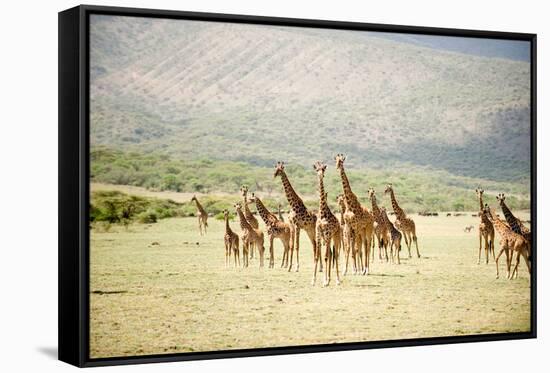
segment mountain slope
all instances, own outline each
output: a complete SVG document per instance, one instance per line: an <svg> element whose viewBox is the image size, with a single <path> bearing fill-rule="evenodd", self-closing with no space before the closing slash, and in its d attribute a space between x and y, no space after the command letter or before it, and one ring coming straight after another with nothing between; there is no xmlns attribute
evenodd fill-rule
<svg viewBox="0 0 550 373"><path fill-rule="evenodd" d="M443 169L455 174L499 180L518 181L528 178L530 149L529 64L525 62L487 58L442 51L376 37L372 34L347 31L232 24L94 16L91 21L91 53L92 83L91 92L92 146L103 145L132 150L163 153L182 158L205 158L235 160L265 166L281 159L306 164L318 158L326 159L338 151L353 154L354 167L386 167L406 163Z"/></svg>

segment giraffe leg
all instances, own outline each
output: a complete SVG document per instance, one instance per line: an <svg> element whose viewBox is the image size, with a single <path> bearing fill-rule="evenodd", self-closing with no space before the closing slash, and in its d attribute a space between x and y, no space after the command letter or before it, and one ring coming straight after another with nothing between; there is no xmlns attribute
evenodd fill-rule
<svg viewBox="0 0 550 373"><path fill-rule="evenodd" d="M481 260L482 242L482 234L480 230L479 235L479 245L478 260L477 264L479 265Z"/></svg>
<svg viewBox="0 0 550 373"><path fill-rule="evenodd" d="M290 244L291 242L290 249L290 262L288 268L289 273L292 269L294 252L295 244L295 230L293 225L291 223L290 230Z"/></svg>
<svg viewBox="0 0 550 373"><path fill-rule="evenodd" d="M498 280L499 276L499 269L498 262L500 257L507 249L505 245L504 246L502 241L501 243L501 249L499 253L496 257L495 261L496 267L496 277ZM507 258L508 254L506 251L506 256ZM508 262L508 259L507 260Z"/></svg>
<svg viewBox="0 0 550 373"><path fill-rule="evenodd" d="M335 247L334 254L333 254L335 258L334 263L335 261L336 279L336 284L339 285L341 284L340 273L339 268L340 246L341 248L341 230L339 234L335 239Z"/></svg>
<svg viewBox="0 0 550 373"><path fill-rule="evenodd" d="M314 249L313 251L315 252L316 251L316 247L318 243L318 240L316 240L316 230L306 229L305 228L306 233L312 244ZM319 272L323 272L323 268L322 259L319 264Z"/></svg>
<svg viewBox="0 0 550 373"><path fill-rule="evenodd" d="M531 264L529 258L528 252L527 252L523 250L522 249L521 253L527 266L529 275L531 275Z"/></svg>
<svg viewBox="0 0 550 373"><path fill-rule="evenodd" d="M519 265L521 257L520 253L518 252L516 256L516 263L513 270L510 278L508 279L512 280L517 272Z"/></svg>
<svg viewBox="0 0 550 373"><path fill-rule="evenodd" d="M270 246L269 250L270 250L269 268L273 268L274 266L274 249L273 245L274 237L273 235L270 235Z"/></svg>
<svg viewBox="0 0 550 373"><path fill-rule="evenodd" d="M396 247L397 263L400 264L400 257L401 245L401 241L400 237L397 241Z"/></svg>
<svg viewBox="0 0 550 373"><path fill-rule="evenodd" d="M299 270L299 258L300 240L300 228L297 227L295 233L295 240L296 244L295 248L296 254L296 272L300 271Z"/></svg>
<svg viewBox="0 0 550 373"><path fill-rule="evenodd" d="M492 235L491 233L489 236L489 243L490 251L492 252L493 260L495 260L495 256L494 241L494 231Z"/></svg>
<svg viewBox="0 0 550 373"><path fill-rule="evenodd" d="M325 247L325 269L324 278L325 278L323 286L325 287L329 285L330 281L331 271L331 264L332 260L331 253L331 242L330 238L325 237L323 241L324 241ZM320 260L322 263L322 258L320 254ZM321 254L321 252L319 249L319 253Z"/></svg>
<svg viewBox="0 0 550 373"><path fill-rule="evenodd" d="M411 242L409 240L409 232L405 230L403 230L403 236L405 240L406 245L408 249L408 257L411 258L412 256L410 250L410 246Z"/></svg>
<svg viewBox="0 0 550 373"><path fill-rule="evenodd" d="M314 262L314 267L311 285L314 286L316 281L317 269L318 263L320 260L319 255L320 257L319 252L321 248L321 236L320 232L316 232L316 243L317 243L314 248L313 256Z"/></svg>
<svg viewBox="0 0 550 373"><path fill-rule="evenodd" d="M362 271L362 274L365 275L368 273L370 264L370 245L371 243L368 236L364 234L364 237L361 237L361 241L362 245L358 247L361 251L362 248L364 251L364 263Z"/></svg>
<svg viewBox="0 0 550 373"><path fill-rule="evenodd" d="M486 264L488 264L489 258L489 244L487 235L484 235L483 237L484 243L484 247L486 262Z"/></svg>

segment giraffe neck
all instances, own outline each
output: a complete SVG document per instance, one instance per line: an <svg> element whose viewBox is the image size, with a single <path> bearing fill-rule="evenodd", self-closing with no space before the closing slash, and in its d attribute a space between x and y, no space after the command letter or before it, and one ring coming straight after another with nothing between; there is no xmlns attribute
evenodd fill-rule
<svg viewBox="0 0 550 373"><path fill-rule="evenodd" d="M497 230L501 236L505 236L510 230L509 229L500 218L499 218L495 215L493 215L491 210L491 212L487 212L483 214L493 225Z"/></svg>
<svg viewBox="0 0 550 373"><path fill-rule="evenodd" d="M229 219L228 215L226 216L225 217L225 229L226 233L230 233L231 231L229 224Z"/></svg>
<svg viewBox="0 0 550 373"><path fill-rule="evenodd" d="M285 172L281 172L281 178L283 185L286 197L292 209L295 211L302 209L306 210L304 203L294 190Z"/></svg>
<svg viewBox="0 0 550 373"><path fill-rule="evenodd" d="M348 208L356 214L361 208L360 204L358 203L357 198L353 192L352 192L350 184L344 169L343 164L340 168L340 174L342 182L344 197Z"/></svg>
<svg viewBox="0 0 550 373"><path fill-rule="evenodd" d="M479 194L479 198L478 196L480 207L480 211L483 211L484 209L483 199L482 194Z"/></svg>
<svg viewBox="0 0 550 373"><path fill-rule="evenodd" d="M376 197L374 194L371 198L371 202L372 208L373 213L377 220L383 222L384 220L382 216L381 217L381 212L377 204Z"/></svg>
<svg viewBox="0 0 550 373"><path fill-rule="evenodd" d="M507 206L504 201L500 201L500 205L506 220L512 230L516 233L521 234L522 232L520 225L517 218L512 213Z"/></svg>
<svg viewBox="0 0 550 373"><path fill-rule="evenodd" d="M280 221L284 221L281 210L280 205L278 207L278 216Z"/></svg>
<svg viewBox="0 0 550 373"><path fill-rule="evenodd" d="M339 201L340 211L340 222L344 222L344 215L346 210L345 209L345 203L343 201Z"/></svg>
<svg viewBox="0 0 550 373"><path fill-rule="evenodd" d="M240 222L240 226L242 230L247 231L252 230L252 228L251 226L246 219L241 209L237 209L237 214L238 212Z"/></svg>
<svg viewBox="0 0 550 373"><path fill-rule="evenodd" d="M393 224L389 219L386 212L384 211L380 211L381 216L384 222L392 231L396 229Z"/></svg>
<svg viewBox="0 0 550 373"><path fill-rule="evenodd" d="M274 217L265 206L261 200L257 197L255 197L255 202L257 210L265 224L269 226L273 224L276 220L277 219L273 219Z"/></svg>
<svg viewBox="0 0 550 373"><path fill-rule="evenodd" d="M197 209L199 210L201 214L205 214L205 211L202 206L197 199L193 200L195 201Z"/></svg>
<svg viewBox="0 0 550 373"><path fill-rule="evenodd" d="M393 189L390 190L390 194L392 205L392 207L394 211L397 216L397 218L401 220L402 219L406 218L406 214L404 212L400 207L395 197L395 195Z"/></svg>
<svg viewBox="0 0 550 373"><path fill-rule="evenodd" d="M251 211L248 206L248 202L247 195L246 192L243 196L243 201L244 213L248 220L254 219L254 217Z"/></svg>
<svg viewBox="0 0 550 373"><path fill-rule="evenodd" d="M325 193L324 186L323 177L319 176L318 178L319 184L319 192L320 196L319 203L319 213L322 218L324 218L329 215L330 211L327 204L327 196Z"/></svg>

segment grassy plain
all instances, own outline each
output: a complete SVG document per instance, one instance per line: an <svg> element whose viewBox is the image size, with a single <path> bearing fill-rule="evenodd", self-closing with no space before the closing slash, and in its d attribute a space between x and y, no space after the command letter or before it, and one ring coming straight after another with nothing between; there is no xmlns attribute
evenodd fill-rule
<svg viewBox="0 0 550 373"><path fill-rule="evenodd" d="M370 276L346 275L340 287L333 283L327 288L322 288L319 279L315 287L310 286L312 271L312 250L306 235L302 235L300 255L300 271L290 273L279 267L283 247L277 242L275 247L276 269L259 269L258 260L253 259L249 268L224 268L223 222L210 218L207 236L199 237L196 218L168 218L152 224L113 225L108 232L94 228L91 233L91 357L100 357L332 343L488 333L528 331L530 327L530 282L525 265L521 263L519 280L495 279L495 263L477 265L477 218L471 216L437 217L412 216L416 222L422 258L407 259L404 249L402 265L392 265L375 261ZM464 226L476 226L471 233L464 232ZM239 233L238 223L231 222L233 229ZM528 219L527 214L519 213L521 219ZM501 259L501 272L505 265Z"/></svg>

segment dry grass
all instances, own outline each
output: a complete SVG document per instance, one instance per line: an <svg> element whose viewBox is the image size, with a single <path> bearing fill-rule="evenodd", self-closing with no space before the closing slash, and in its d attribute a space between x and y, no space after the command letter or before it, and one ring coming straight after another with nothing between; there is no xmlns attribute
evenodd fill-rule
<svg viewBox="0 0 550 373"><path fill-rule="evenodd" d="M401 266L374 262L372 274L366 277L347 275L340 286L321 287L321 280L314 288L310 284L312 269L311 245L302 234L300 273L289 273L283 269L258 269L258 260L252 260L249 269L224 268L223 223L210 218L208 236L199 237L196 218L165 219L154 225L131 225L127 231L122 227L113 227L110 232L91 231L91 357L101 357L295 345L523 331L530 329L530 283L525 265L521 263L519 280L495 279L495 264L477 266L477 219L469 215L461 217L413 217L416 222L422 258L403 259ZM276 242L276 261L281 259L281 244ZM463 228L469 224L476 227L471 233L464 233ZM234 230L238 231L237 223L232 223Z"/></svg>

